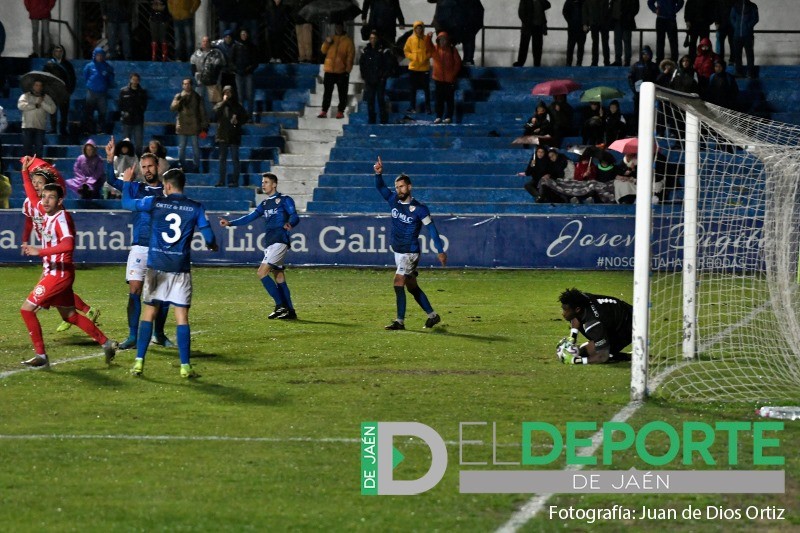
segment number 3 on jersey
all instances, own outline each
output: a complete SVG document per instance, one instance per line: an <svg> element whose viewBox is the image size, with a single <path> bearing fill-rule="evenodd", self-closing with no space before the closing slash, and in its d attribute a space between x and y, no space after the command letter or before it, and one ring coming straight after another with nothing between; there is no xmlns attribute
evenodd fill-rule
<svg viewBox="0 0 800 533"><path fill-rule="evenodd" d="M165 231L161 233L161 237L166 243L171 244L177 242L180 238L182 234L181 229L181 225L182 221L180 216L175 213L171 213L165 217L166 222L170 222L169 229L175 233L172 236Z"/></svg>

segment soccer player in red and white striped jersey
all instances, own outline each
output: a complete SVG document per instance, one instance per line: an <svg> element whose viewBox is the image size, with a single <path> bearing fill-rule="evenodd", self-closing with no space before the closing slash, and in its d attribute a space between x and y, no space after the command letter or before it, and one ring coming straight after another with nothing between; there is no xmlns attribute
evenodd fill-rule
<svg viewBox="0 0 800 533"><path fill-rule="evenodd" d="M74 270L73 257L75 232L72 217L63 208L64 191L58 184L47 184L43 189L40 204L45 214L42 225L42 247L22 244L23 255L43 257L43 275L22 306L20 312L31 337L35 352L35 357L22 362L24 365L41 368L49 367L49 359L45 350L41 326L36 313L41 308L48 309L52 306L57 308L63 320L78 326L103 347L106 363L110 363L115 356L117 343L106 336L92 321L76 312L72 288L74 280Z"/></svg>
<svg viewBox="0 0 800 533"><path fill-rule="evenodd" d="M23 204L22 211L26 218L23 233L23 242L30 243L30 235L34 232L38 242L42 242L42 225L44 217L44 212L40 202L41 193L45 185L49 183L57 183L66 192L66 182L56 168L41 159L33 157L26 156L21 159L23 182L26 192L26 198ZM77 310L86 315L96 324L100 314L100 310L85 303L78 295L74 293L74 304ZM73 324L63 321L55 331L60 332L67 331Z"/></svg>

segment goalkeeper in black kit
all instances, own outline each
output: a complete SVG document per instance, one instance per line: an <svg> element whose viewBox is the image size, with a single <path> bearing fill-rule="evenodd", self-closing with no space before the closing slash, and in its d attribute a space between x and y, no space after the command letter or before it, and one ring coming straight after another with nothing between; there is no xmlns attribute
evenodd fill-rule
<svg viewBox="0 0 800 533"><path fill-rule="evenodd" d="M571 335L560 342L557 349L557 356L564 364L583 364L608 363L622 361L630 361L630 354L622 353L622 349L631 344L632 336L632 306L619 298L586 293L574 288L561 292L559 298L562 308L562 316L571 324ZM578 332L582 334L589 341L579 346L576 345Z"/></svg>

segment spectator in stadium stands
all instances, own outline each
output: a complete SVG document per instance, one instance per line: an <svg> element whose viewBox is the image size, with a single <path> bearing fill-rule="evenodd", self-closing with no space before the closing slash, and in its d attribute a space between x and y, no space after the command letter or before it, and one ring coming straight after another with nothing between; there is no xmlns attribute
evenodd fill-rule
<svg viewBox="0 0 800 533"><path fill-rule="evenodd" d="M634 94L635 116L638 117L639 103L639 93L642 82L655 82L659 75L659 68L652 59L652 50L649 45L645 45L640 54L640 60L632 65L628 75L628 82L630 87Z"/></svg>
<svg viewBox="0 0 800 533"><path fill-rule="evenodd" d="M727 40L728 44L728 51L730 59L730 63L734 63L734 35L733 28L730 17L731 11L735 0L715 0L715 9L714 26L716 30L716 42L715 51L724 60L726 55L725 41Z"/></svg>
<svg viewBox="0 0 800 533"><path fill-rule="evenodd" d="M239 183L240 169L239 155L243 129L244 124L248 121L248 112L239 102L231 86L225 86L223 90L223 100L214 106L214 110L218 123L215 140L218 145L219 155L219 179L215 186L222 187L227 183L228 187L238 187ZM227 170L227 156L230 149L233 168L230 178L226 182Z"/></svg>
<svg viewBox="0 0 800 533"><path fill-rule="evenodd" d="M710 78L714 71L714 63L721 58L713 52L710 38L706 37L701 40L697 51L697 55L694 61L694 69L697 75L699 84L702 89L706 87Z"/></svg>
<svg viewBox="0 0 800 533"><path fill-rule="evenodd" d="M3 175L3 171L0 169L0 209L9 209L9 199L12 193L12 188L10 180L7 176Z"/></svg>
<svg viewBox="0 0 800 533"><path fill-rule="evenodd" d="M50 46L50 41L49 22L51 18L51 11L55 5L56 0L24 0L25 7L28 12L31 23L32 31L32 42L33 44L31 57L41 57L49 52Z"/></svg>
<svg viewBox="0 0 800 533"><path fill-rule="evenodd" d="M596 185L595 196L601 203L615 203L614 186L614 181L617 176L617 167L613 156L607 152L603 152L599 157L595 180Z"/></svg>
<svg viewBox="0 0 800 533"><path fill-rule="evenodd" d="M559 95L554 95L553 100L548 107L549 114L552 124L552 144L557 147L560 146L564 138L572 133L572 123L574 112L573 108L567 101L566 95L561 94Z"/></svg>
<svg viewBox="0 0 800 533"><path fill-rule="evenodd" d="M604 118L605 112L600 102L590 102L588 107L583 109L582 138L583 144L587 145L596 145L600 144L604 141L605 131L605 127Z"/></svg>
<svg viewBox="0 0 800 533"><path fill-rule="evenodd" d="M685 43L688 43L688 55L692 58L696 58L698 42L709 37L710 31L710 27L714 20L715 14L715 0L686 0L684 15L687 32Z"/></svg>
<svg viewBox="0 0 800 533"><path fill-rule="evenodd" d="M665 37L669 40L670 50L670 57L673 61L677 61L678 57L678 41L677 14L682 8L684 4L684 0L648 0L648 6L651 11L656 14L656 31L657 35L656 52L656 62L659 63L664 58L665 46Z"/></svg>
<svg viewBox="0 0 800 533"><path fill-rule="evenodd" d="M300 9L310 1L304 0L294 4L294 8L292 12L292 17L295 25L295 29L298 51L298 61L302 63L308 63L312 62L313 56L313 25L298 14Z"/></svg>
<svg viewBox="0 0 800 533"><path fill-rule="evenodd" d="M148 93L140 84L140 74L133 72L129 78L129 84L120 91L118 106L120 113L120 120L122 124L122 133L123 137L133 140L134 151L137 155L142 153L145 115L148 104Z"/></svg>
<svg viewBox="0 0 800 533"><path fill-rule="evenodd" d="M336 118L343 119L347 103L349 80L349 75L352 69L355 55L355 49L353 41L344 31L343 23L335 23L334 28L334 36L328 36L322 46L321 50L325 57L323 69L324 73L324 88L322 109L317 118L326 118L331 101L334 87L338 90L339 99Z"/></svg>
<svg viewBox="0 0 800 533"><path fill-rule="evenodd" d="M163 0L151 0L151 12L149 20L149 24L151 36L151 61L156 61L158 49L160 43L161 61L168 61L168 44L167 39L168 31L169 15L166 9L166 5Z"/></svg>
<svg viewBox="0 0 800 533"><path fill-rule="evenodd" d="M599 62L599 49L601 44L603 54L604 66L610 66L609 31L609 27L611 23L609 5L608 0L584 0L582 13L583 17L584 31L591 33L592 43L592 59L591 66L598 66Z"/></svg>
<svg viewBox="0 0 800 533"><path fill-rule="evenodd" d="M264 18L266 10L265 0L238 0L239 22L238 27L238 31L247 30L249 40L261 53L261 43L260 26L261 22ZM260 61L261 57L256 59ZM241 101L242 96L239 95Z"/></svg>
<svg viewBox="0 0 800 533"><path fill-rule="evenodd" d="M574 180L579 181L591 181L596 179L597 168L593 161L592 152L593 148L587 147L580 156L578 161L575 165L574 176Z"/></svg>
<svg viewBox="0 0 800 533"><path fill-rule="evenodd" d="M93 50L93 59L84 66L83 73L87 92L84 106L83 129L84 133L102 133L110 130L107 126L107 97L108 89L114 85L114 69L105 59L105 52L100 46ZM97 125L94 124L94 114L96 110L98 117Z"/></svg>
<svg viewBox="0 0 800 533"><path fill-rule="evenodd" d="M711 103L730 109L736 109L739 91L738 84L735 77L726 71L726 63L721 59L715 63L715 73L711 76L706 93L706 100Z"/></svg>
<svg viewBox="0 0 800 533"><path fill-rule="evenodd" d="M673 76L670 85L672 89L687 93L699 93L699 83L697 75L693 67L690 59L688 55L682 56Z"/></svg>
<svg viewBox="0 0 800 533"><path fill-rule="evenodd" d="M567 24L567 37L566 66L573 66L573 57L576 58L575 66L582 66L586 37L586 33L583 27L583 4L584 0L566 0L562 9L562 14Z"/></svg>
<svg viewBox="0 0 800 533"><path fill-rule="evenodd" d="M158 158L157 166L158 174L160 177L171 167L167 158L167 153L166 149L161 142L155 139L150 139L146 152L153 154Z"/></svg>
<svg viewBox="0 0 800 533"><path fill-rule="evenodd" d="M535 109L534 115L529 118L525 125L523 136L535 136L539 138L537 144L548 144L553 140L552 136L553 126L550 114L546 105L540 100ZM529 144L522 145L527 148Z"/></svg>
<svg viewBox="0 0 800 533"><path fill-rule="evenodd" d="M293 40L292 29L293 31L292 8L281 0L267 0L266 21L267 34L266 37L266 60L270 62L285 63L292 62L289 43Z"/></svg>
<svg viewBox="0 0 800 533"><path fill-rule="evenodd" d="M619 101L617 100L612 100L609 105L608 111L605 116L605 142L606 146L619 139L626 138L628 126L625 116L621 113Z"/></svg>
<svg viewBox="0 0 800 533"><path fill-rule="evenodd" d="M617 175L614 181L614 193L616 202L620 204L631 204L635 202L636 198L636 188L637 156L634 154L625 154L622 161L617 166Z"/></svg>
<svg viewBox="0 0 800 533"><path fill-rule="evenodd" d="M436 34L443 32L447 33L452 45L463 44L463 66L474 66L475 43L476 37L484 25L484 10L481 0L428 0L429 3L435 3L436 7L433 22ZM442 12L449 10L455 6L459 9L459 20L454 20L442 16Z"/></svg>
<svg viewBox="0 0 800 533"><path fill-rule="evenodd" d="M361 22L369 28L369 31L375 30L381 42L381 48L389 48L394 45L397 24L404 27L405 23L404 16L398 0L364 0L362 9Z"/></svg>
<svg viewBox="0 0 800 533"><path fill-rule="evenodd" d="M222 65L225 61L221 53L217 56L218 58L217 65L206 64L206 58L211 51L211 42L209 36L202 36L200 46L192 55L190 59L191 70L195 78L196 86L203 99L205 109L207 116L212 119L213 105L221 99L221 88L219 84L221 75Z"/></svg>
<svg viewBox="0 0 800 533"><path fill-rule="evenodd" d="M232 85L230 86L235 86L236 82L236 68L233 60L234 42L234 32L230 30L226 30L222 39L218 40L213 43L214 47L220 50L225 58L225 62L221 74L220 82L221 86Z"/></svg>
<svg viewBox="0 0 800 533"><path fill-rule="evenodd" d="M103 159L98 155L96 144L92 139L88 139L83 147L83 153L76 160L73 166L73 177L66 180L67 187L72 191L78 194L81 199L93 199L100 198L100 193L105 182L105 172Z"/></svg>
<svg viewBox="0 0 800 533"><path fill-rule="evenodd" d="M177 113L176 132L179 137L179 160L182 167L186 169L185 151L187 142L191 139L193 148L194 171L199 171L200 165L199 134L208 127L208 123L201 97L193 90L191 78L185 78L182 82L182 90L174 97L170 106L170 112Z"/></svg>
<svg viewBox="0 0 800 533"><path fill-rule="evenodd" d="M118 143L115 143L113 151L113 172L115 177L121 179L125 170L132 167L134 168L134 179L140 178L142 174L139 159L136 155L133 144L127 137ZM112 198L116 199L121 198L121 191L117 189L108 181L103 184L102 195L105 198ZM107 181L111 179L107 177Z"/></svg>
<svg viewBox="0 0 800 533"><path fill-rule="evenodd" d="M22 129L23 155L36 155L43 156L44 137L50 115L56 113L56 105L51 97L43 92L43 85L41 81L34 81L31 91L22 94L18 100L17 107L22 113Z"/></svg>
<svg viewBox="0 0 800 533"><path fill-rule="evenodd" d="M731 11L730 18L731 24L733 28L735 60L736 66L736 75L742 77L747 73L748 78L756 78L756 73L754 59L754 29L759 21L759 14L757 5L750 0L735 0ZM747 60L747 71L745 71L742 51L743 49Z"/></svg>
<svg viewBox="0 0 800 533"><path fill-rule="evenodd" d="M561 154L556 148L550 148L547 153L548 158L550 162L550 173L542 177L539 182L538 189L538 197L537 202L542 203L563 203L568 200L568 195L564 193L565 190L562 186L568 182L573 181L574 171L574 166L565 155Z"/></svg>
<svg viewBox="0 0 800 533"><path fill-rule="evenodd" d="M677 66L675 62L670 59L665 59L660 62L659 67L660 73L655 82L658 85L662 87L669 88Z"/></svg>
<svg viewBox="0 0 800 533"><path fill-rule="evenodd" d="M76 87L76 78L73 65L65 58L65 50L62 45L58 44L53 48L52 57L43 67L44 71L54 75L63 81L66 87L68 94L71 95ZM54 113L51 117L52 131L58 131L62 134L68 134L69 114L70 103L68 99L58 106L58 113ZM60 126L58 129L58 117L59 113L61 119Z"/></svg>
<svg viewBox="0 0 800 533"><path fill-rule="evenodd" d="M394 60L389 49L383 47L383 41L379 40L378 30L372 30L367 45L363 48L360 58L359 64L361 76L364 81L364 88L363 99L367 102L369 124L375 124L379 114L381 124L386 124L388 120L387 108L384 101L386 85L390 70L390 62Z"/></svg>
<svg viewBox="0 0 800 533"><path fill-rule="evenodd" d="M433 77L435 84L435 111L436 117L434 124L444 123L451 124L454 114L456 81L462 65L461 59L457 50L451 43L449 36L446 32L439 32L436 45L432 43L433 33L425 41L433 61Z"/></svg>
<svg viewBox="0 0 800 533"><path fill-rule="evenodd" d="M537 201L539 197L539 184L542 178L551 174L551 163L547 155L548 147L540 144L536 148L529 162L525 172L518 174L521 176L528 176L531 178L524 185L525 190Z"/></svg>
<svg viewBox="0 0 800 533"><path fill-rule="evenodd" d="M253 85L253 73L259 65L259 53L248 32L245 28L239 31L240 39L234 44L232 56L235 70L236 89L238 98L250 113L255 114L254 88Z"/></svg>
<svg viewBox="0 0 800 533"><path fill-rule="evenodd" d="M516 67L521 67L525 65L528 51L529 41L532 47L533 63L534 66L540 66L542 53L544 35L547 33L547 25L546 10L550 9L551 5L548 0L520 0L518 8L518 15L521 22L520 44L517 61L512 65Z"/></svg>
<svg viewBox="0 0 800 533"><path fill-rule="evenodd" d="M229 0L211 0L218 20L217 32L217 37L221 39L227 30L234 34L238 28L238 22L240 18L238 7L238 2L234 2Z"/></svg>
<svg viewBox="0 0 800 533"><path fill-rule="evenodd" d="M561 342L567 342L573 347L563 360L564 364L594 364L624 361L630 361L630 354L622 353L622 349L631 344L633 315L631 305L615 297L590 294L573 288L563 291L559 297L563 318L571 324L570 337ZM579 347L575 347L579 332L588 340Z"/></svg>
<svg viewBox="0 0 800 533"><path fill-rule="evenodd" d="M411 84L410 106L407 113L417 113L417 91L422 90L424 94L425 108L425 113L430 113L430 54L425 40L431 38L430 35L425 37L425 24L421 21L415 21L413 24L413 33L408 38L404 46L404 55L409 61L408 67Z"/></svg>
<svg viewBox="0 0 800 533"><path fill-rule="evenodd" d="M201 2L200 0L168 0L168 8L173 21L175 48L175 59L179 61L188 61L190 55L195 44L194 20L195 14L199 7Z"/></svg>
<svg viewBox="0 0 800 533"><path fill-rule="evenodd" d="M102 18L105 23L108 42L109 59L118 59L131 60L131 2L124 0L103 0L100 4Z"/></svg>
<svg viewBox="0 0 800 533"><path fill-rule="evenodd" d="M614 33L614 38L615 60L612 64L614 66L630 66L632 58L632 37L633 31L637 28L635 18L639 11L640 5L640 0L611 0L611 17Z"/></svg>

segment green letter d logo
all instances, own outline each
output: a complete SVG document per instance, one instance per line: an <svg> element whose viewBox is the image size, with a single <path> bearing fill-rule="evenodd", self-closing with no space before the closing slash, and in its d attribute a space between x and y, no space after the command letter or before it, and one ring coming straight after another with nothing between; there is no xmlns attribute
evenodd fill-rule
<svg viewBox="0 0 800 533"><path fill-rule="evenodd" d="M426 425L415 422L378 422L378 436L377 440L378 448L377 458L378 480L378 495L412 495L422 493L432 489L442 478L447 468L447 453L445 443L436 431ZM432 458L430 467L425 475L415 480L393 480L394 455L393 440L395 435L413 436L422 439L430 449Z"/></svg>

